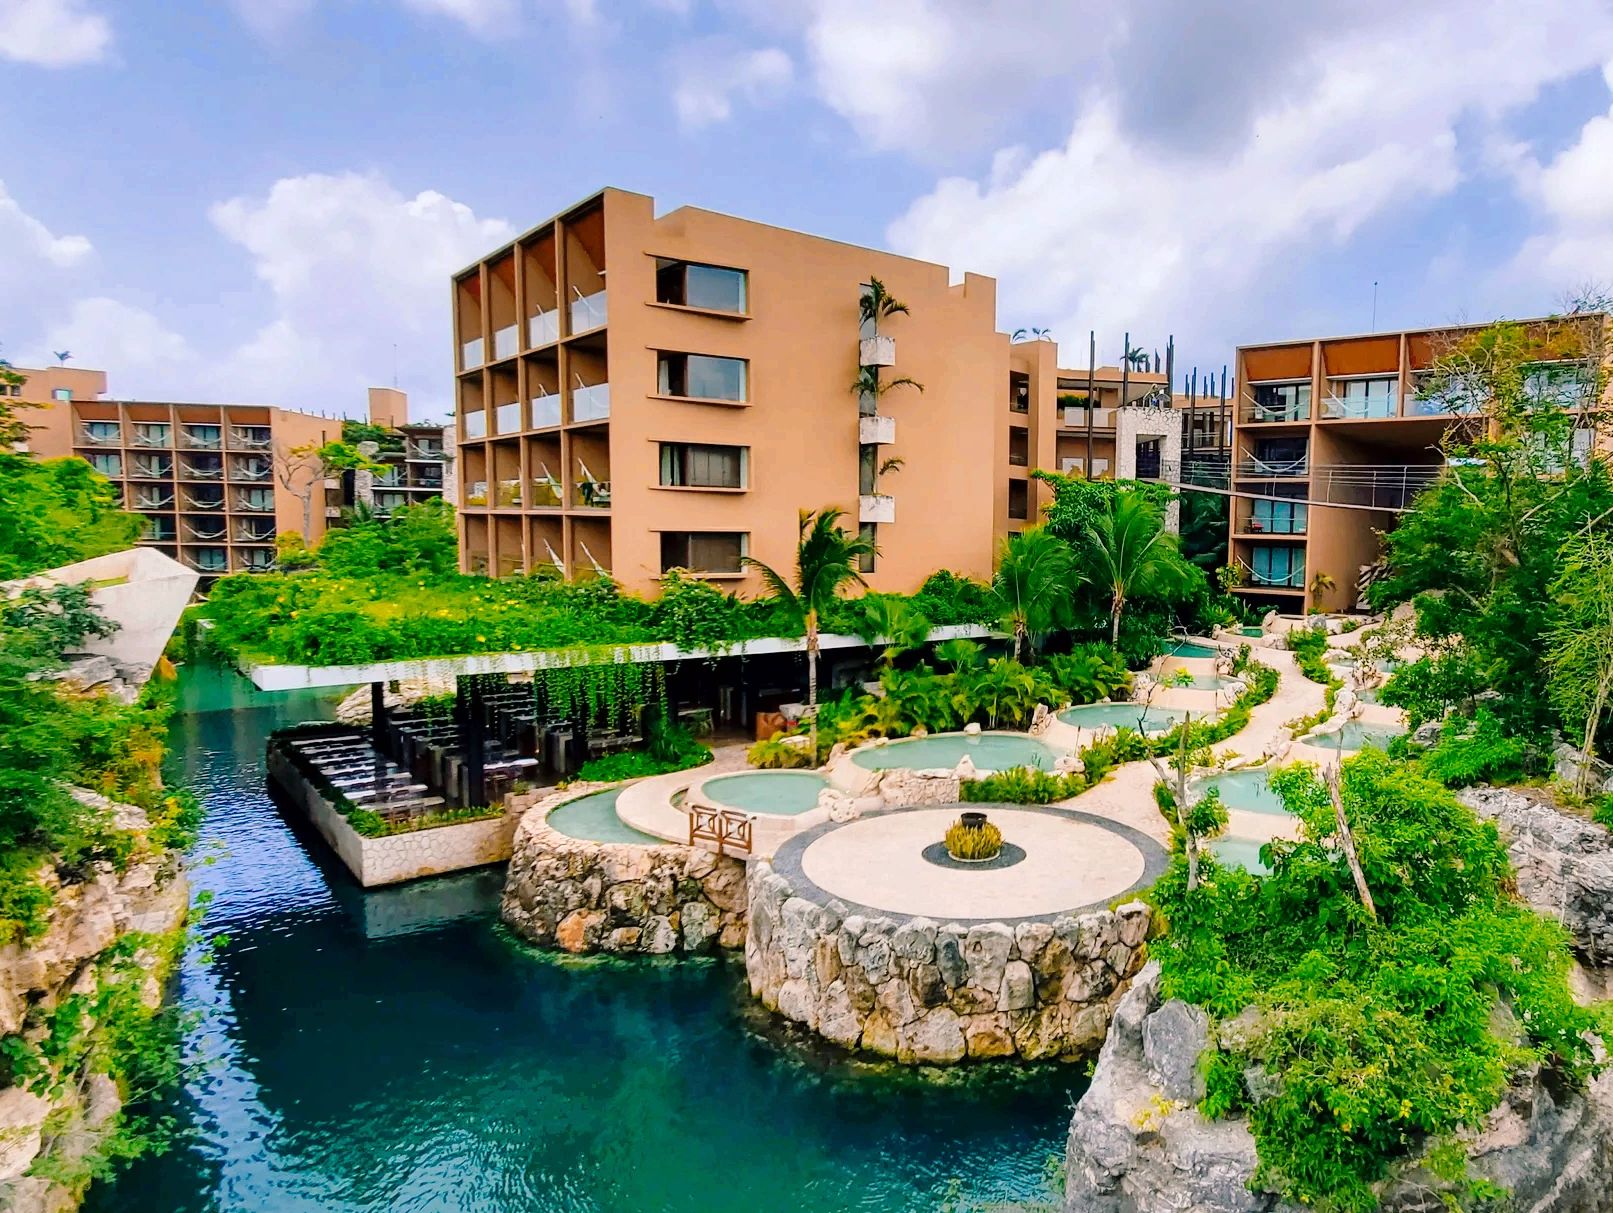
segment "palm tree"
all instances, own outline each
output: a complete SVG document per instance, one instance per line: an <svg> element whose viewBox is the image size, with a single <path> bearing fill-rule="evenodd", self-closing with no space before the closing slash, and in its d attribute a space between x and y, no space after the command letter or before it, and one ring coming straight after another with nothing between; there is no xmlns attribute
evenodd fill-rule
<svg viewBox="0 0 1613 1213"><path fill-rule="evenodd" d="M868 367L860 370L858 378L851 387L852 392L860 396L866 395L874 398L877 407L877 401L893 388L906 386L917 389L921 394L924 390L924 385L908 376L902 376L883 381L879 377L878 368Z"/></svg>
<svg viewBox="0 0 1613 1213"><path fill-rule="evenodd" d="M1041 327L1026 327L1015 330L1011 336L1011 343L1018 343L1026 341L1052 341L1051 329Z"/></svg>
<svg viewBox="0 0 1613 1213"><path fill-rule="evenodd" d="M1033 651L1037 638L1053 629L1070 625L1073 591L1082 581L1071 547L1040 525L1006 538L1001 546L992 589L998 604L1002 624L1013 632L1013 655L1017 662L1027 647Z"/></svg>
<svg viewBox="0 0 1613 1213"><path fill-rule="evenodd" d="M908 305L891 296L880 279L871 275L868 287L861 296L859 307L861 320L865 323L872 321L877 331L879 322L897 314L910 315Z"/></svg>
<svg viewBox="0 0 1613 1213"><path fill-rule="evenodd" d="M1180 585L1184 578L1184 564L1177 547L1177 537L1165 529L1162 510L1139 491L1117 491L1108 509L1099 513L1086 530L1094 582L1107 588L1111 597L1111 644L1118 645L1121 617L1128 599L1165 593Z"/></svg>
<svg viewBox="0 0 1613 1213"><path fill-rule="evenodd" d="M1312 598L1316 598L1327 592L1336 588L1336 582L1328 573L1319 571L1313 576L1309 587Z"/></svg>
<svg viewBox="0 0 1613 1213"><path fill-rule="evenodd" d="M838 524L845 511L838 507L825 507L817 511L801 510L799 514L799 536L794 584L762 561L746 556L743 563L759 572L787 617L804 631L808 668L808 703L811 722L811 746L815 756L817 748L817 669L820 619L846 586L866 584L857 567L861 557L878 554L874 540L844 532Z"/></svg>

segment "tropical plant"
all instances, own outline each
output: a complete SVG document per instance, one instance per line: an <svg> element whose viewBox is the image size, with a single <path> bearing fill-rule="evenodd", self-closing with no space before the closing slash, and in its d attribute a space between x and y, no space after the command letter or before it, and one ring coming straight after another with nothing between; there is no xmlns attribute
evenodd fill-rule
<svg viewBox="0 0 1613 1213"><path fill-rule="evenodd" d="M753 743L747 753L747 760L751 766L763 769L792 769L807 768L816 765L816 758L812 751L799 744L792 744L785 736L777 735Z"/></svg>
<svg viewBox="0 0 1613 1213"><path fill-rule="evenodd" d="M964 638L953 638L938 644L934 651L936 658L945 664L956 674L978 668L984 660L984 649L978 642Z"/></svg>
<svg viewBox="0 0 1613 1213"><path fill-rule="evenodd" d="M898 456L893 456L887 458L880 463L877 470L877 477L881 477L898 472L905 466L905 459Z"/></svg>
<svg viewBox="0 0 1613 1213"><path fill-rule="evenodd" d="M1123 491L1113 496L1108 510L1097 513L1086 534L1087 546L1079 563L1091 567L1093 583L1107 591L1110 600L1111 644L1118 644L1122 617L1128 600L1141 596L1165 596L1187 582L1175 537L1166 529L1162 511L1147 496Z"/></svg>
<svg viewBox="0 0 1613 1213"><path fill-rule="evenodd" d="M1132 678L1120 653L1107 644L1086 644L1075 647L1069 654L1049 656L1042 665L1056 687L1066 694L1072 703L1083 704L1116 697L1131 690Z"/></svg>
<svg viewBox="0 0 1613 1213"><path fill-rule="evenodd" d="M985 716L989 727L996 728L1002 723L1015 724L1028 718L1038 698L1037 680L1030 670L1016 662L1002 657L989 661L986 668L971 679L969 689L971 699Z"/></svg>
<svg viewBox="0 0 1613 1213"><path fill-rule="evenodd" d="M1071 549L1040 525L1006 537L1000 546L993 588L1001 613L999 622L1013 634L1012 655L1016 661L1033 652L1040 638L1053 629L1068 626L1071 619L1071 596L1079 580Z"/></svg>
<svg viewBox="0 0 1613 1213"><path fill-rule="evenodd" d="M1003 840L1000 828L987 820L976 826L966 825L960 817L949 827L945 836L945 847L952 858L965 861L982 861L994 858L1001 852Z"/></svg>
<svg viewBox="0 0 1613 1213"><path fill-rule="evenodd" d="M923 645L930 633L930 623L909 599L897 595L870 593L865 595L856 603L861 609L861 619L857 635L872 645L882 645L879 661L882 667L889 668L898 657Z"/></svg>
<svg viewBox="0 0 1613 1213"><path fill-rule="evenodd" d="M1336 588L1336 583L1333 577L1325 572L1319 571L1310 579L1309 590L1312 599L1322 594Z"/></svg>
<svg viewBox="0 0 1613 1213"><path fill-rule="evenodd" d="M1016 328L1011 336L1011 342L1016 343L1027 341L1049 341L1053 340L1051 329L1043 327L1033 327Z"/></svg>
<svg viewBox="0 0 1613 1213"><path fill-rule="evenodd" d="M808 668L808 709L811 716L812 751L816 752L817 666L819 654L819 623L824 612L829 609L847 586L866 584L857 567L863 557L878 553L874 540L860 535L849 535L838 525L845 512L837 507L825 507L815 511L799 511L797 556L793 582L760 560L747 555L743 562L760 573L780 613L803 630Z"/></svg>
<svg viewBox="0 0 1613 1213"><path fill-rule="evenodd" d="M1598 730L1609 709L1613 690L1613 539L1605 534L1581 534L1571 539L1563 548L1562 570L1552 588L1562 615L1547 633L1547 665L1551 675L1550 696L1566 723L1580 731L1582 757L1572 790L1576 796L1585 796L1595 753Z"/></svg>
<svg viewBox="0 0 1613 1213"><path fill-rule="evenodd" d="M858 305L861 322L874 324L876 328L880 322L899 314L904 315L911 314L908 305L894 298L877 276L870 275L869 282L862 294Z"/></svg>
<svg viewBox="0 0 1613 1213"><path fill-rule="evenodd" d="M901 376L881 380L877 367L863 367L850 389L854 395L871 397L876 403L888 393L897 387L911 387L921 393L925 390L923 384L908 376Z"/></svg>

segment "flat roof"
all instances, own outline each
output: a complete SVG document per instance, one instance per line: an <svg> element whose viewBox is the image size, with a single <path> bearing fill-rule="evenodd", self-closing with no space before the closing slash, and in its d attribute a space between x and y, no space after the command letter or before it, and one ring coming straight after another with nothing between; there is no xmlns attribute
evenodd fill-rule
<svg viewBox="0 0 1613 1213"><path fill-rule="evenodd" d="M727 649L705 648L684 649L670 643L626 644L606 649L505 652L326 666L290 664L265 664L250 666L243 671L258 689L271 692L353 685L409 678L522 673L543 669L602 664L626 664L804 652L805 638L762 638L739 642ZM976 639L1001 635L979 624L933 627L925 640L933 643L958 638ZM818 640L822 650L874 646L859 636L821 633Z"/></svg>
<svg viewBox="0 0 1613 1213"><path fill-rule="evenodd" d="M1482 322L1459 323L1285 339L1239 344L1237 350L1263 349L1331 342L1481 330L1500 323L1511 323L1530 325L1554 321L1583 321L1598 319L1607 322L1610 314L1603 312L1582 312L1518 318L1498 317Z"/></svg>

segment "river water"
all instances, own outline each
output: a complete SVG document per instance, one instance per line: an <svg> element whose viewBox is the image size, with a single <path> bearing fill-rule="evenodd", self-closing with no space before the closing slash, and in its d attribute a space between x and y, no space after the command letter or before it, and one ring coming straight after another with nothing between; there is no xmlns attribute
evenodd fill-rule
<svg viewBox="0 0 1613 1213"><path fill-rule="evenodd" d="M186 670L185 704L172 734L174 773L201 794L208 812L193 867L194 887L214 893L203 933L221 937L209 958L193 953L182 966L177 997L192 1019L186 1043L194 1069L170 1109L181 1129L176 1146L91 1189L90 1213L392 1213L815 1213L1052 1208L1047 1164L1061 1152L1071 1104L1084 1082L1078 1067L975 1070L925 1077L855 1064L775 1033L752 1009L737 963L566 961L533 952L503 932L495 913L502 873L496 869L364 893L289 826L264 790L263 740L275 726L331 714L328 696L259 696L224 674Z"/></svg>

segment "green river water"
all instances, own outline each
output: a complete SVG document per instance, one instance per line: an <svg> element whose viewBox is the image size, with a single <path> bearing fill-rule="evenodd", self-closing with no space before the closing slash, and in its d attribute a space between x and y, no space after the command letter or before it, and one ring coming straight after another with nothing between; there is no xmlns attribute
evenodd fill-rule
<svg viewBox="0 0 1613 1213"><path fill-rule="evenodd" d="M737 962L563 962L525 948L499 928L494 908L503 873L495 869L364 894L289 825L264 791L263 741L274 726L330 714L330 698L248 695L236 679L186 670L185 713L173 729L174 772L202 795L208 811L192 882L215 893L205 931L226 936L209 963L187 958L176 995L194 1020L186 1036L193 1072L170 1108L182 1131L175 1148L91 1189L89 1213L519 1213L750 1213L1041 1209L1051 1206L1046 1164L1061 1151L1071 1104L1084 1083L1080 1068L992 1069L924 1077L865 1067L784 1036L752 1010Z"/></svg>

